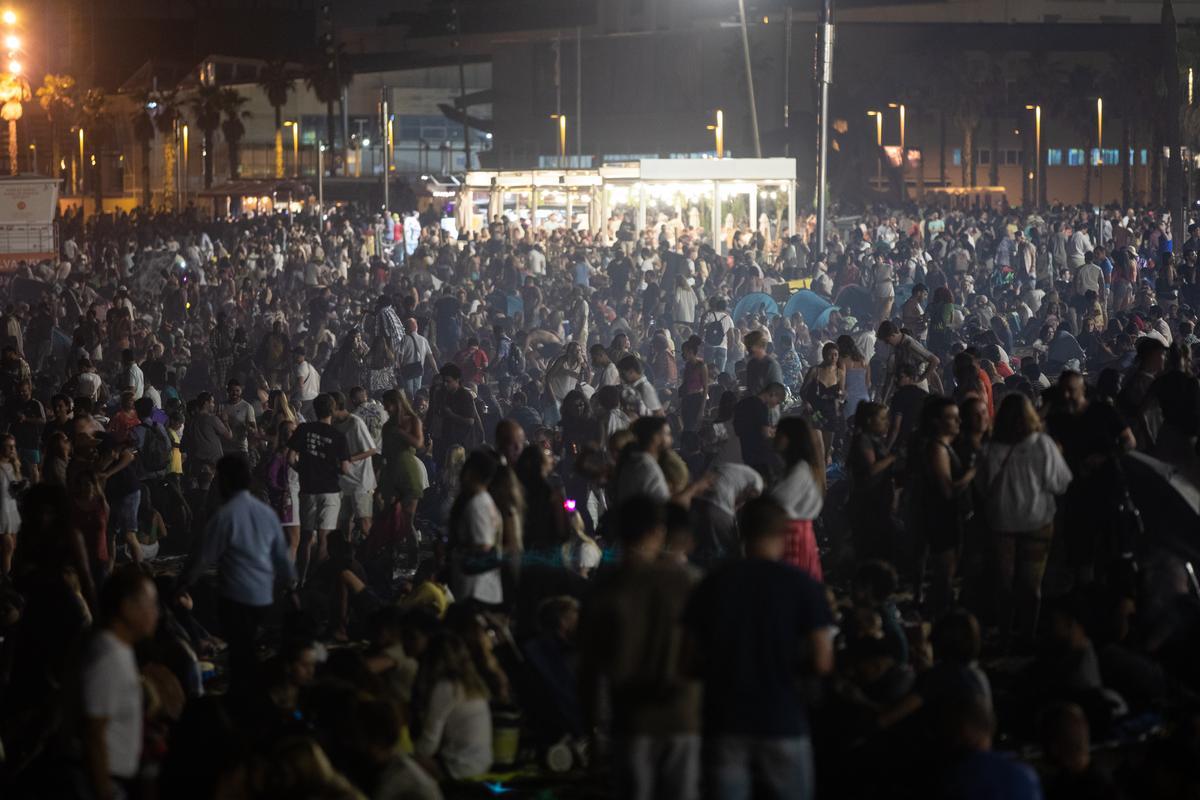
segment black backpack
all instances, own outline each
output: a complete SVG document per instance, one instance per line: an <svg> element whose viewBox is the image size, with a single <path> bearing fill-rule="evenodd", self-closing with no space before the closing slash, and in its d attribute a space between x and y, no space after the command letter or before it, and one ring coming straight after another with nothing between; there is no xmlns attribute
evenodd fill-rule
<svg viewBox="0 0 1200 800"><path fill-rule="evenodd" d="M721 317L714 317L711 321L706 324L704 330L704 340L705 344L711 347L722 347L726 346L726 334Z"/></svg>
<svg viewBox="0 0 1200 800"><path fill-rule="evenodd" d="M141 426L147 429L140 449L139 455L143 472L147 474L165 473L170 465L173 448L169 435L162 426L151 422L143 422Z"/></svg>

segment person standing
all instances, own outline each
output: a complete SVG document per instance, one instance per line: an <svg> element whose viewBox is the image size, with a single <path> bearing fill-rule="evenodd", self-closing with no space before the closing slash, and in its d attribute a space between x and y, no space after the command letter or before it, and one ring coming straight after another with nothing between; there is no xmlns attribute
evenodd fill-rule
<svg viewBox="0 0 1200 800"><path fill-rule="evenodd" d="M115 800L126 795L120 787L131 784L137 775L141 760L143 736L143 711L141 677L133 647L153 634L158 624L159 606L154 581L135 567L130 566L116 571L105 583L99 599L101 626L90 641L82 662L83 754L92 795L99 800Z"/></svg>
<svg viewBox="0 0 1200 800"><path fill-rule="evenodd" d="M649 497L639 496L625 502L618 511L622 541L620 564L598 585L583 610L579 628L581 701L587 730L595 724L600 684L607 684L611 704L614 796L625 799L675 798L690 800L698 797L701 749L699 685L681 673L677 655L682 641L684 612L693 581L687 569L662 557L667 535L665 506Z"/></svg>
<svg viewBox="0 0 1200 800"><path fill-rule="evenodd" d="M230 379L227 384L227 395L228 401L222 408L221 415L232 435L232 439L226 443L226 453L239 453L250 458L250 440L257 437L257 423L254 407L244 399L241 383L236 379Z"/></svg>
<svg viewBox="0 0 1200 800"><path fill-rule="evenodd" d="M307 360L305 351L303 347L296 347L293 351L294 360L291 397L292 405L306 418L311 418L313 410L313 401L319 395L321 378L320 373Z"/></svg>
<svg viewBox="0 0 1200 800"><path fill-rule="evenodd" d="M275 582L281 581L294 589L296 572L278 515L270 506L250 494L251 472L245 457L236 454L223 457L218 463L216 479L222 506L211 517L176 586L176 595L184 595L210 564L216 564L218 576L218 614L230 653L230 694L240 697L253 686L252 677L256 670L256 642L259 628L273 603Z"/></svg>
<svg viewBox="0 0 1200 800"><path fill-rule="evenodd" d="M312 402L316 421L300 424L287 443L299 477L302 533L297 568L302 582L305 578L309 565L314 534L317 546L317 562L325 561L328 553L327 540L329 533L337 529L340 509L341 487L340 478L350 470L350 454L345 435L331 425L335 401L329 395L320 393Z"/></svg>
<svg viewBox="0 0 1200 800"><path fill-rule="evenodd" d="M377 482L372 459L379 451L369 429L363 420L350 412L345 396L340 393L333 393L335 408L333 416L334 427L345 436L349 452L349 468L340 478L342 495L340 507L339 530L348 524L351 528L356 520L359 524L364 536L370 533L373 515L373 502Z"/></svg>
<svg viewBox="0 0 1200 800"><path fill-rule="evenodd" d="M695 588L684 615L683 660L703 682L703 707L705 783L715 797L810 798L814 796L813 756L802 679L827 674L833 669L832 617L823 587L797 568L781 563L787 546L787 514L770 498L758 498L747 502L740 514L739 525L746 557L720 565Z"/></svg>

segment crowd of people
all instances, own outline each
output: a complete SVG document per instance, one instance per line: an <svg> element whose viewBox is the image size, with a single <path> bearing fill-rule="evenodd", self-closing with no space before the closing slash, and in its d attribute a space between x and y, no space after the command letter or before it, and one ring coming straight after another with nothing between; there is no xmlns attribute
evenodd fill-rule
<svg viewBox="0 0 1200 800"><path fill-rule="evenodd" d="M665 214L641 232L619 214L591 233L502 218L452 241L434 219L424 228L343 207L324 216L276 214L212 221L191 210L61 218L62 257L5 277L0 342L0 794L12 798L439 798L538 788L626 797L1176 798L1200 791L1200 684L1191 665L1200 647L1200 598L1190 537L1200 519L1199 226L1181 243L1153 209L868 209L819 234L801 217L792 233L745 226L711 234Z"/></svg>

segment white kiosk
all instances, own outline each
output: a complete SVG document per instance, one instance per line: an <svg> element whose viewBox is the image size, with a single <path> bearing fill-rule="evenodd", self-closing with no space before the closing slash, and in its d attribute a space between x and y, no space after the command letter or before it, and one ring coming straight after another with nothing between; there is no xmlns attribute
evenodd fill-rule
<svg viewBox="0 0 1200 800"><path fill-rule="evenodd" d="M765 158L761 159L646 159L585 169L468 172L459 194L458 219L463 230L478 231L497 216L526 220L536 227L570 227L580 230L600 231L612 214L628 215L639 230L678 218L684 225L719 233L712 238L723 240L738 227L757 229L766 224L773 238L783 229L791 232L795 215L796 173L795 158Z"/></svg>

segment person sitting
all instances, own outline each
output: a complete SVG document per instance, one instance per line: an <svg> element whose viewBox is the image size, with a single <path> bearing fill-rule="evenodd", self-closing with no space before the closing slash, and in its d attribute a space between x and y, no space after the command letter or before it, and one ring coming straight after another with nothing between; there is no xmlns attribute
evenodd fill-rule
<svg viewBox="0 0 1200 800"><path fill-rule="evenodd" d="M467 646L460 637L451 633L440 633L432 639L422 659L414 694L414 713L420 724L420 733L414 743L417 760L434 778L460 780L478 777L486 772L492 763L492 726L488 688L476 669Z"/></svg>

